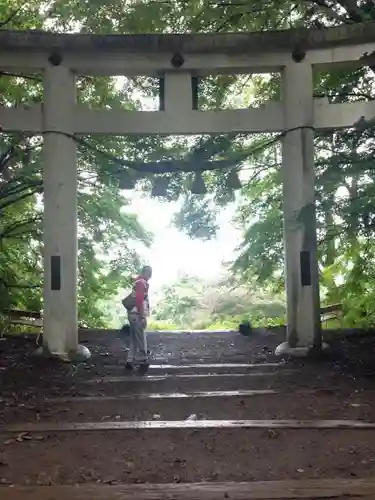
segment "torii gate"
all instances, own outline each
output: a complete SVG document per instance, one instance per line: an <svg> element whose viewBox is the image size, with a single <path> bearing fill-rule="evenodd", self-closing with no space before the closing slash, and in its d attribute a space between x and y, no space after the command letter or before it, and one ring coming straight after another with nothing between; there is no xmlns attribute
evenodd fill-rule
<svg viewBox="0 0 375 500"><path fill-rule="evenodd" d="M338 104L329 104L326 99L313 99L312 73L315 68L324 69L339 65L351 68L375 63L375 22L323 29L304 29L259 33L200 35L93 35L6 31L0 31L0 70L27 73L44 72L44 104L28 107L0 108L0 127L3 132L22 132L44 135L44 339L46 350L52 355L67 360L90 355L78 343L77 306L77 191L76 146L73 134L143 135L156 134L172 135L238 133L283 132L283 169L285 265L287 299L287 341L278 348L278 353L306 354L312 346L321 347L316 228L314 204L314 130L352 127L359 119L372 120L375 115L375 101ZM249 74L255 72L280 72L282 76L282 102L268 102L260 108L214 111L194 110L193 101L192 77L210 74ZM75 101L75 75L150 75L164 78L164 110L152 112L108 110L91 110ZM305 206L311 208L297 224L296 217Z"/></svg>

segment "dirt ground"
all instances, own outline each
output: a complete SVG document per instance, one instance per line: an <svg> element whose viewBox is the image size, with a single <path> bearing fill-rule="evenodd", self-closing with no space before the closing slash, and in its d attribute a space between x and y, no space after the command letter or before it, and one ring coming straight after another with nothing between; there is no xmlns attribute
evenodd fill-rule
<svg viewBox="0 0 375 500"><path fill-rule="evenodd" d="M284 331L259 332L249 339L233 333L150 334L149 339L155 366L163 363L182 365L208 363L258 363L256 369L215 367L203 370L193 368L186 371L157 366L144 378L127 376L124 370L125 356L122 339L117 332L98 333L88 332L81 339L94 353L90 362L75 366L38 359L31 355L35 346L32 340L8 339L0 340L0 486L92 483L194 482L205 481L244 481L330 477L370 477L375 475L375 429L192 429L156 429L76 431L9 433L7 427L12 424L54 422L107 422L153 420L178 421L193 417L198 420L292 419L316 420L339 419L375 422L375 335L369 335L332 342L332 354L325 359L282 363L278 368L265 363L281 363L273 356L274 349L284 338ZM233 391L231 396L201 394L206 391ZM270 394L256 393L260 390L271 390Z"/></svg>
<svg viewBox="0 0 375 500"><path fill-rule="evenodd" d="M241 430L187 430L140 431L57 434L42 435L43 440L36 439L13 443L4 446L2 478L14 484L33 484L46 485L58 483L71 484L86 482L163 482L186 481L197 482L209 480L222 481L242 481L331 477L370 477L374 475L375 440L373 431L279 431L272 433L265 430ZM4 442L10 436L0 435L0 441Z"/></svg>

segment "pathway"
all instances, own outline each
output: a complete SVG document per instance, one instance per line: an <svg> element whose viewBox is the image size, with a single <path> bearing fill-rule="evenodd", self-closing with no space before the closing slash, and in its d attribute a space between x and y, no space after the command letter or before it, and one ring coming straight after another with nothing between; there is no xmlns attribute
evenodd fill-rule
<svg viewBox="0 0 375 500"><path fill-rule="evenodd" d="M22 367L11 362L13 354L0 370L2 389L2 424L0 428L0 495L3 500L59 500L162 499L197 500L273 498L375 498L375 412L373 379L344 369L341 363L284 363L272 356L273 349L280 339L278 335L258 335L251 339L228 333L204 334L150 334L150 343L155 359L147 377L132 377L124 372L124 357L121 339L114 333L89 335L94 355L91 364L76 368L69 366L37 366L31 362Z"/></svg>

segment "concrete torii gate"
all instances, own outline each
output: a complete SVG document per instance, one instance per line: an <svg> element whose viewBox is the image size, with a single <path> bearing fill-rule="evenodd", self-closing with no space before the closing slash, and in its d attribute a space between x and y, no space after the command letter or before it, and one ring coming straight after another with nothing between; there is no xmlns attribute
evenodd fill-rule
<svg viewBox="0 0 375 500"><path fill-rule="evenodd" d="M93 35L6 31L0 31L0 70L27 73L44 72L44 104L28 107L0 108L0 126L3 132L23 131L27 133L44 135L44 339L46 350L53 355L67 360L90 355L78 343L77 306L77 191L76 142L71 135L96 134L120 135L137 134L198 134L283 132L283 169L285 265L287 297L287 342L278 347L279 353L304 354L312 347L321 345L316 229L314 203L314 129L328 129L350 127L362 118L369 120L375 117L375 101L338 104L329 104L326 99L313 99L312 73L314 69L328 69L338 65L351 68L375 63L375 22L322 29L303 29L272 32L236 34L193 35ZM109 110L91 110L75 101L75 75L150 75L165 78L165 105L162 111L148 112ZM282 76L282 102L268 102L259 108L215 111L202 111L193 109L192 77L210 74L248 74L280 72ZM296 219L303 207L308 207L303 218Z"/></svg>

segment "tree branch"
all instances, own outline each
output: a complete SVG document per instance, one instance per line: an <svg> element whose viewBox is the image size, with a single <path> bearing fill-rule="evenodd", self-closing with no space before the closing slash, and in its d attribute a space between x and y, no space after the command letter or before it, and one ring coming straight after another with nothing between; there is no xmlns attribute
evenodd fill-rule
<svg viewBox="0 0 375 500"><path fill-rule="evenodd" d="M315 10L319 11L326 16L336 20L342 23L349 23L352 21L346 17L341 15L335 11L332 7L327 4L325 0L310 0L310 2L312 9L317 9Z"/></svg>
<svg viewBox="0 0 375 500"><path fill-rule="evenodd" d="M29 80L36 81L42 83L43 81L43 79L39 77L31 75L27 75L23 74L6 72L4 71L0 71L0 76L6 76L10 77L23 78Z"/></svg>
<svg viewBox="0 0 375 500"><path fill-rule="evenodd" d="M0 28L2 28L12 21L21 11L24 7L24 4L17 9L11 12L10 14L4 21L0 22Z"/></svg>
<svg viewBox="0 0 375 500"><path fill-rule="evenodd" d="M15 199L10 200L0 205L0 212L9 206L10 206L13 204L23 200L36 194L39 191L36 189L34 190L29 192L22 195Z"/></svg>
<svg viewBox="0 0 375 500"><path fill-rule="evenodd" d="M31 289L42 288L42 285L29 285L15 284L11 284L6 281L0 275L0 283L5 287L3 288L9 289L13 288L20 289Z"/></svg>
<svg viewBox="0 0 375 500"><path fill-rule="evenodd" d="M350 18L353 22L360 23L365 21L366 20L360 8L357 4L356 0L338 0L338 2L347 12Z"/></svg>
<svg viewBox="0 0 375 500"><path fill-rule="evenodd" d="M42 186L42 181L33 181L35 182L31 182L19 185L5 189L0 190L1 195L0 198L0 208L2 207L1 202L1 200L5 200L5 199L22 193L30 189L36 189L40 186Z"/></svg>
<svg viewBox="0 0 375 500"><path fill-rule="evenodd" d="M35 217L20 221L14 223L14 224L6 226L0 234L0 239L6 238L11 236L14 231L16 231L23 227L36 223L41 221L41 217ZM21 234L17 232L17 236Z"/></svg>
<svg viewBox="0 0 375 500"><path fill-rule="evenodd" d="M0 173L3 177L6 175L8 168L7 168L11 158L14 156L14 149L15 151L14 145L10 145L6 151L0 156Z"/></svg>

